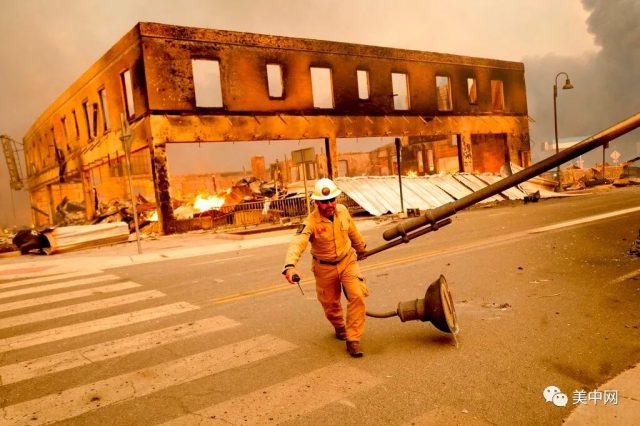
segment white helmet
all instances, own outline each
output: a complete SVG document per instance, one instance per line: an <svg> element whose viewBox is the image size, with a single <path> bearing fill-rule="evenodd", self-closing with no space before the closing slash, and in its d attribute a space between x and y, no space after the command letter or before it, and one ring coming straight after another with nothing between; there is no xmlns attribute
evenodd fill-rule
<svg viewBox="0 0 640 426"><path fill-rule="evenodd" d="M311 200L327 200L332 199L336 197L342 193L342 192L336 185L333 181L327 178L322 178L317 181L315 185L314 190L311 196Z"/></svg>

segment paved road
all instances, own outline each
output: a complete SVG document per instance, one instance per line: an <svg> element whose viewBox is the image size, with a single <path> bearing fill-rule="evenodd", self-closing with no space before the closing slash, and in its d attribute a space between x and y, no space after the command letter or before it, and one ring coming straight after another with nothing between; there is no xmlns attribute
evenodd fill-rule
<svg viewBox="0 0 640 426"><path fill-rule="evenodd" d="M450 283L462 329L458 349L450 337L423 323L401 323L397 318L368 321L363 360L354 360L345 355L343 344L334 339L314 297L307 258L303 263L305 296L278 276L288 236L207 246L183 237L142 244L164 261L115 268L124 253L122 248L0 262L0 396L3 408L0 424L45 424L61 420L69 424L388 424L560 424L577 407L573 400L579 390L619 396L617 403L593 400L581 405L619 416L639 402L624 398L624 389L600 387L640 361L640 318L636 312L640 297L640 267L637 257L626 255L640 228L640 190L632 188L526 205L514 204L459 213L451 226L368 259L361 264L371 283L370 310L393 310L399 301L422 297L428 284L443 273ZM365 221L361 224L370 247L382 243L381 231L391 225ZM544 401L543 389L553 384L569 396L566 408Z"/></svg>

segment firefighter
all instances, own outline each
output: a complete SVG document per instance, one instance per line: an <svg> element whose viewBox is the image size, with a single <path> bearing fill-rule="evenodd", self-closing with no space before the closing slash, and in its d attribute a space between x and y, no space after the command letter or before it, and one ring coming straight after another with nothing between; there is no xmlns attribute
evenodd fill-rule
<svg viewBox="0 0 640 426"><path fill-rule="evenodd" d="M337 339L346 341L347 352L353 357L362 357L363 353L360 348L360 340L364 330L365 320L365 298L368 294L366 282L361 273L357 261L364 259L366 246L364 239L356 227L346 207L336 202L336 198L342 192L331 179L323 178L316 182L311 199L315 201L315 208L298 228L287 250L283 274L289 283L294 284L294 276L301 276L296 266L308 243L311 242L312 270L315 276L317 297L323 308L326 317L335 329L335 335ZM347 300L346 319L345 323L341 301L341 290L343 289Z"/></svg>

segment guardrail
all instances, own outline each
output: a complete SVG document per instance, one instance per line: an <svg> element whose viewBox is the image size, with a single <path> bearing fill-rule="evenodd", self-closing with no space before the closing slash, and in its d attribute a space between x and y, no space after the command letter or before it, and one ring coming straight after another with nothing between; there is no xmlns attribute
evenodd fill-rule
<svg viewBox="0 0 640 426"><path fill-rule="evenodd" d="M245 228L267 224L276 225L300 221L307 215L306 201L304 197L293 197L274 200L267 199L253 202L245 202L231 206L223 206L219 209L209 211L194 215L193 219L184 219L176 220L176 232L185 232L200 229L226 229ZM344 193L337 198L339 203L344 204L351 212L362 211L361 207Z"/></svg>

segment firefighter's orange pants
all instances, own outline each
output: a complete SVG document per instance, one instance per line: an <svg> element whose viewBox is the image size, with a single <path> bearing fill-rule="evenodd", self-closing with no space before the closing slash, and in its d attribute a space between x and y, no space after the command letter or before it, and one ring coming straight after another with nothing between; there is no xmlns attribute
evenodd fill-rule
<svg viewBox="0 0 640 426"><path fill-rule="evenodd" d="M316 282L316 289L317 297L323 308L326 317L334 327L341 327L346 326L348 341L359 341L364 331L366 311L365 301L368 291L365 280L360 272L355 253L351 253L336 265L323 264L314 259L312 267ZM341 300L341 292L343 288L347 301L347 313L345 322Z"/></svg>

